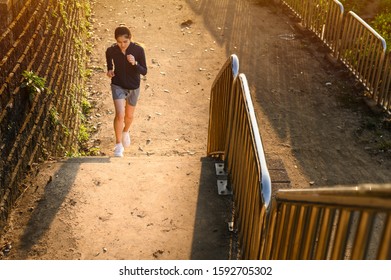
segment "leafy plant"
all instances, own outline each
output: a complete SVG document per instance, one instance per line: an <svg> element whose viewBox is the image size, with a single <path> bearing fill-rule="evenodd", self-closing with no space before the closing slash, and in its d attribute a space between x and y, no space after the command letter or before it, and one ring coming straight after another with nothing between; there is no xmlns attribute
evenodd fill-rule
<svg viewBox="0 0 391 280"><path fill-rule="evenodd" d="M40 77L31 71L25 71L22 73L23 79L23 81L21 85L22 88L26 88L29 94L29 98L30 102L32 102L37 94L40 94L46 90L45 83L46 85L46 81L44 78Z"/></svg>
<svg viewBox="0 0 391 280"><path fill-rule="evenodd" d="M79 144L82 144L88 141L90 136L89 137L89 132L87 127L83 124L81 124L79 130L78 134L78 138Z"/></svg>
<svg viewBox="0 0 391 280"><path fill-rule="evenodd" d="M50 115L50 120L53 125L54 126L58 125L60 122L59 118L59 114L56 108L55 107L51 107L49 111Z"/></svg>
<svg viewBox="0 0 391 280"><path fill-rule="evenodd" d="M391 46L391 10L390 12L377 15L371 24L372 27L386 40L387 44L387 46Z"/></svg>
<svg viewBox="0 0 391 280"><path fill-rule="evenodd" d="M391 0L380 0L373 21L369 22L370 26L376 30L385 40L387 44L387 46L391 46ZM372 1L368 0L340 0L344 7L346 12L351 11L356 13L360 16L366 12L366 10Z"/></svg>
<svg viewBox="0 0 391 280"><path fill-rule="evenodd" d="M81 102L81 106L83 115L89 115L91 113L91 109L92 107L88 100L85 98L83 98Z"/></svg>

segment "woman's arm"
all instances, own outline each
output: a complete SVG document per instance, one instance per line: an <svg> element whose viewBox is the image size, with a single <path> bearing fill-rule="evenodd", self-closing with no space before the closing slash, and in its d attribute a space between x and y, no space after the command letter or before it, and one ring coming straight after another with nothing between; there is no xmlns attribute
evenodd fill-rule
<svg viewBox="0 0 391 280"><path fill-rule="evenodd" d="M113 61L112 57L110 53L110 49L109 47L106 51L106 57L107 71L106 75L110 78L114 77L115 76L113 68Z"/></svg>
<svg viewBox="0 0 391 280"><path fill-rule="evenodd" d="M137 58L136 65L137 69L140 74L145 76L147 73L147 68L145 54L144 49L140 47L140 52Z"/></svg>

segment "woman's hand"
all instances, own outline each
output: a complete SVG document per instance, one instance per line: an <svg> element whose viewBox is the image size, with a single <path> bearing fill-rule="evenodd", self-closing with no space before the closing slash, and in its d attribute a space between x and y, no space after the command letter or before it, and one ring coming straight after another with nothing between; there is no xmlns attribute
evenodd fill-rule
<svg viewBox="0 0 391 280"><path fill-rule="evenodd" d="M114 77L115 75L113 70L109 70L107 73L107 76L110 78Z"/></svg>
<svg viewBox="0 0 391 280"><path fill-rule="evenodd" d="M137 64L136 63L135 57L133 55L129 54L128 56L127 54L127 58L128 62L132 64L133 65Z"/></svg>

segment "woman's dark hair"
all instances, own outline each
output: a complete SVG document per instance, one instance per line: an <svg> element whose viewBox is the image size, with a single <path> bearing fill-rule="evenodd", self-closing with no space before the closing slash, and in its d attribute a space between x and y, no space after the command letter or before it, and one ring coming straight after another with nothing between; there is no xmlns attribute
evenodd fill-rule
<svg viewBox="0 0 391 280"><path fill-rule="evenodd" d="M126 38L131 39L131 33L129 29L127 27L123 26L120 26L115 29L115 37L116 39L121 36L125 36Z"/></svg>

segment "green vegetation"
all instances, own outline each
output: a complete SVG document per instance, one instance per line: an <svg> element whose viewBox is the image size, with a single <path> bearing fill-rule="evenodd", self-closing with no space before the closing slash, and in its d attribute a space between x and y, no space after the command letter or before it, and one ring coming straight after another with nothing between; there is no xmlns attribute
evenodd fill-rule
<svg viewBox="0 0 391 280"><path fill-rule="evenodd" d="M95 155L99 154L98 148L91 147L89 142L92 134L96 129L91 125L89 117L92 111L92 106L88 100L85 86L86 82L92 73L92 70L87 68L88 55L92 50L92 45L89 39L92 33L92 26L90 21L91 13L90 1L84 0L76 0L70 1L60 0L54 5L57 5L51 14L52 17L61 19L61 25L54 29L48 18L48 26L45 31L50 35L52 31L54 36L64 37L70 34L72 34L67 43L71 45L73 55L72 59L75 60L78 70L73 74L77 75L71 87L65 90L66 97L71 100L72 111L78 121L76 125L71 129L65 126L64 113L53 103L56 99L55 97L50 99L51 104L49 105L48 120L54 130L59 129L59 138L67 142L70 136L72 141L76 140L77 144L70 147L62 148L58 149L60 153L70 157L81 156ZM40 77L31 71L25 71L23 74L23 80L21 85L28 93L30 104L34 104L37 100L37 96L45 92L46 94L50 93L50 89L46 85L46 80ZM69 9L76 8L80 17L72 23L68 13L73 11ZM57 146L61 146L60 142Z"/></svg>
<svg viewBox="0 0 391 280"><path fill-rule="evenodd" d="M384 12L380 14L378 14L372 22L371 25L386 41L388 48L390 48L391 46L391 9L390 12ZM390 2L390 6L391 8L391 4Z"/></svg>
<svg viewBox="0 0 391 280"><path fill-rule="evenodd" d="M60 1L59 2L59 7L61 16L64 22L66 28L69 29L70 27L69 21L68 18L69 17L67 12L66 9L66 4L64 0Z"/></svg>
<svg viewBox="0 0 391 280"><path fill-rule="evenodd" d="M59 114L56 108L55 107L51 107L49 111L50 115L50 120L52 125L55 126L61 123L60 122Z"/></svg>
<svg viewBox="0 0 391 280"><path fill-rule="evenodd" d="M373 28L386 40L387 46L391 46L391 0L378 0L379 3L375 14L371 20L367 23ZM352 11L360 16L365 13L366 9L367 9L369 4L373 2L373 0L339 0L344 5L345 11Z"/></svg>
<svg viewBox="0 0 391 280"><path fill-rule="evenodd" d="M90 137L89 130L84 124L81 124L79 129L78 138L79 144L82 144L88 141Z"/></svg>
<svg viewBox="0 0 391 280"><path fill-rule="evenodd" d="M22 88L26 88L29 94L29 100L31 104L38 93L39 94L40 94L47 90L46 85L45 87L46 81L44 78L40 77L33 72L31 71L24 71L22 75L23 77L23 81L21 86Z"/></svg>
<svg viewBox="0 0 391 280"><path fill-rule="evenodd" d="M80 104L72 104L78 107L80 125L77 133L78 147L78 151L67 152L67 156L73 156L71 157L98 155L99 153L99 148L90 147L89 142L91 135L94 131L94 129L89 121L88 116L91 114L92 106L87 98L87 93L84 87L85 83L92 74L92 70L87 68L86 62L88 59L88 55L92 50L92 45L89 39L92 33L92 26L90 22L91 12L90 1L76 1L76 8L79 9L84 16L81 22L73 23L72 28L75 32L75 35L72 39L75 52L74 56L77 62L78 68L80 74L79 85L74 85L71 91L78 96L82 95ZM76 101L76 98L72 99Z"/></svg>
<svg viewBox="0 0 391 280"><path fill-rule="evenodd" d="M81 102L81 106L83 115L89 115L91 113L91 109L92 107L89 101L85 98L83 98Z"/></svg>

